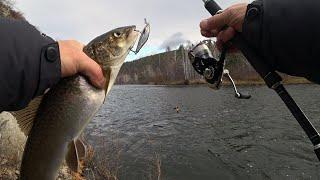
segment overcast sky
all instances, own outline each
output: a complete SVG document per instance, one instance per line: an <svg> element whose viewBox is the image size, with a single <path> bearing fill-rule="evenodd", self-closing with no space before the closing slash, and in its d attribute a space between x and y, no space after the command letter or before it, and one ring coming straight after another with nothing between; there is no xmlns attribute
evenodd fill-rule
<svg viewBox="0 0 320 180"><path fill-rule="evenodd" d="M175 40L179 43L189 40L193 42L203 39L199 32L199 23L201 19L209 17L208 12L204 9L202 0L88 0L84 1L76 0L15 0L15 7L24 13L24 15L29 22L39 28L41 31L57 40L66 39L77 39L85 44L95 37L116 27L130 25L137 25L141 30L144 25L144 17L151 23L151 33L149 41L138 56L129 55L128 61L143 56L150 55L157 52L163 51L163 47L167 44L175 44ZM216 0L224 8L234 3L246 1L247 0Z"/></svg>

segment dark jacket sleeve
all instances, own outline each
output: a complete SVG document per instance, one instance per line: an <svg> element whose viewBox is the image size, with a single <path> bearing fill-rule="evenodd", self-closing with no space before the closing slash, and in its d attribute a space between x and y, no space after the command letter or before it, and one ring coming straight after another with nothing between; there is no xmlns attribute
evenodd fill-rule
<svg viewBox="0 0 320 180"><path fill-rule="evenodd" d="M248 6L247 12L243 28L243 34L245 38L264 58L265 61L276 70L286 73L290 75L306 77L308 79L315 82L320 83L320 57L318 53L320 50L320 25L319 21L320 17L320 1L308 0L257 0Z"/></svg>
<svg viewBox="0 0 320 180"><path fill-rule="evenodd" d="M0 111L12 111L21 109L27 106L30 101L35 97L44 93L46 89L51 87L59 81L61 74L61 66L59 48L57 43L52 39L40 33L35 27L24 21L11 20L3 18L0 18L0 59L1 63L0 70Z"/></svg>

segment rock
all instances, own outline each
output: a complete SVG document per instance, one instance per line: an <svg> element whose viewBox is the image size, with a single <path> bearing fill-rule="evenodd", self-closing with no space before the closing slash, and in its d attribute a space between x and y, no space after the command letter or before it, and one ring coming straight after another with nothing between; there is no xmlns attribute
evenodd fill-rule
<svg viewBox="0 0 320 180"><path fill-rule="evenodd" d="M10 159L20 159L23 151L24 145L26 141L26 137L21 131L17 124L16 120L15 119L10 113L5 112L0 114L0 131L1 135L0 144L0 154L5 157L11 157L9 158L5 158L10 161Z"/></svg>
<svg viewBox="0 0 320 180"><path fill-rule="evenodd" d="M7 159L2 159L0 164L1 166L6 164L8 161Z"/></svg>

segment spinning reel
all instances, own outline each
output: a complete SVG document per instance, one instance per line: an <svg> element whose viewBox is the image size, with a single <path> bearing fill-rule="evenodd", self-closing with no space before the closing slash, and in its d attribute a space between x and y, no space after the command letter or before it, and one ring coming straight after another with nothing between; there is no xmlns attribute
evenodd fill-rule
<svg viewBox="0 0 320 180"><path fill-rule="evenodd" d="M230 74L228 69L225 69L225 60L227 51L227 47L224 47L218 59L214 58L212 50L211 50L208 45L208 41L202 41L191 49L188 54L193 67L197 73L198 73L204 77L205 79L210 85L209 87L213 89L220 89L222 82L222 78L225 77L228 79L233 86L235 94L235 97L239 99L247 99L251 98L251 95L238 92L237 88L233 79Z"/></svg>

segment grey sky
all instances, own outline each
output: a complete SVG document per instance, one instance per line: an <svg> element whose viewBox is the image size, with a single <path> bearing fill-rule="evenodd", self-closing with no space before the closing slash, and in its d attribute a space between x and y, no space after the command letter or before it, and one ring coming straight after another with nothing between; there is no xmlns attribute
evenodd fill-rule
<svg viewBox="0 0 320 180"><path fill-rule="evenodd" d="M198 25L200 20L209 16L203 6L202 0L88 0L84 1L76 0L16 0L15 6L23 13L30 23L36 26L43 32L56 39L76 39L84 43L86 43L96 36L101 34L116 27L121 26L134 24L141 28L143 27L144 18L147 18L151 25L151 33L150 40L147 44L145 50L141 55L147 55L159 51L163 42L173 35L179 33L185 38L191 41L197 41L203 39L200 34ZM244 1L242 0L218 0L218 2L224 8L234 3Z"/></svg>

